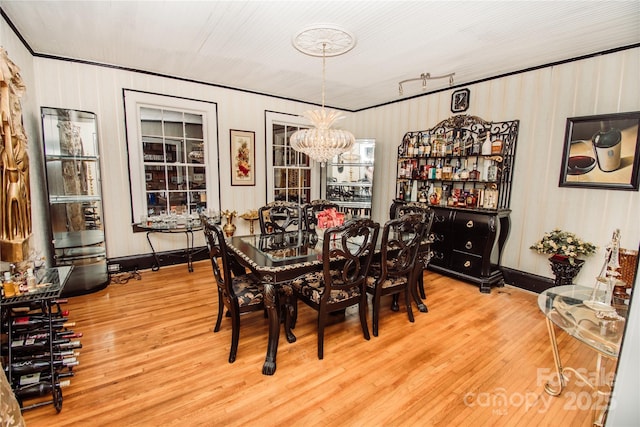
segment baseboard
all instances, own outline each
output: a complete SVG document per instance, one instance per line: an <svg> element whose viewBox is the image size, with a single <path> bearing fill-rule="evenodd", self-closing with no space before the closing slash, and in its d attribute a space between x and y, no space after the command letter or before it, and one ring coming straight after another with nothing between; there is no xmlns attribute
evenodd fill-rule
<svg viewBox="0 0 640 427"><path fill-rule="evenodd" d="M112 274L122 272L127 272L141 270L150 269L154 266L155 262L153 254L139 254L139 255L111 258L108 259L108 271ZM187 263L186 254L183 250L161 252L157 253L159 261L160 267L179 264L183 264ZM198 261L208 259L208 250L206 246L194 248L192 252L192 261Z"/></svg>
<svg viewBox="0 0 640 427"><path fill-rule="evenodd" d="M540 293L550 288L555 286L555 282L553 279L533 274L518 270L502 267L503 276L506 284L533 292Z"/></svg>

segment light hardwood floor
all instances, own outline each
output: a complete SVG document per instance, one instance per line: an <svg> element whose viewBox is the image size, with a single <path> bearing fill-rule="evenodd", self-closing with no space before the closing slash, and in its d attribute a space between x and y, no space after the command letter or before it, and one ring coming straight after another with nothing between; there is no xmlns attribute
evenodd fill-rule
<svg viewBox="0 0 640 427"><path fill-rule="evenodd" d="M112 285L94 294L71 298L67 305L76 330L83 332L80 362L70 386L64 389L63 410L57 415L52 405L24 412L28 426L258 426L459 426L589 426L592 418L587 404L595 400L587 388L572 379L562 396L553 399L543 391L544 382L552 375L553 360L543 314L537 308L537 296L513 287L494 288L490 294L481 294L476 286L429 272L425 273L428 313L419 313L414 307L415 323L409 323L404 307L396 314L384 303L379 336L364 341L356 312L348 311L345 321L326 329L324 361L317 360L315 312L300 303L296 342L290 345L281 333L276 376L261 375L267 340L267 321L260 312L242 317L237 362L227 363L231 330L230 319L225 318L221 332L212 333L218 303L209 261L196 262L194 273L189 274L185 265L162 268L159 272L142 271L142 280ZM565 365L594 370L595 355L565 335L558 334Z"/></svg>

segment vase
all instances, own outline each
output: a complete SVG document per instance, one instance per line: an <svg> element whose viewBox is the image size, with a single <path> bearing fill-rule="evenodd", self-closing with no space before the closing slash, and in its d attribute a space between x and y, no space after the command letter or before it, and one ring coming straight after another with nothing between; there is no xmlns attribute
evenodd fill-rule
<svg viewBox="0 0 640 427"><path fill-rule="evenodd" d="M231 222L233 218L227 218L227 223L223 226L223 230L226 236L228 237L232 237L236 229L236 225Z"/></svg>
<svg viewBox="0 0 640 427"><path fill-rule="evenodd" d="M580 259L575 259L573 264L570 262L568 257L560 255L554 255L548 259L550 260L552 270L555 276L555 286L569 285L573 285L573 280L580 271L585 261Z"/></svg>

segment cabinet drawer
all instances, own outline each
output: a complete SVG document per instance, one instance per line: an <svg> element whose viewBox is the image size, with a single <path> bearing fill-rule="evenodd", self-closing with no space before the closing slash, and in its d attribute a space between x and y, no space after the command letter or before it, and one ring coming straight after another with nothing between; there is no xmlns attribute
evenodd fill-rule
<svg viewBox="0 0 640 427"><path fill-rule="evenodd" d="M482 255L488 242L486 235L479 235L476 233L459 233L456 238L453 242L453 249L459 251L477 255Z"/></svg>
<svg viewBox="0 0 640 427"><path fill-rule="evenodd" d="M461 273L468 275L477 277L481 276L482 270L482 257L478 255L471 254L454 250L452 258L452 269Z"/></svg>
<svg viewBox="0 0 640 427"><path fill-rule="evenodd" d="M469 234L487 236L491 230L493 222L492 216L464 212L456 212L452 225L456 234L466 235Z"/></svg>

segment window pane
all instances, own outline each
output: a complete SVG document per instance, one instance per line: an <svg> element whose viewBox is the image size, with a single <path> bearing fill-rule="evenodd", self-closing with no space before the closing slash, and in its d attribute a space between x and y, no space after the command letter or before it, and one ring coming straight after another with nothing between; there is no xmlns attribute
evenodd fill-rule
<svg viewBox="0 0 640 427"><path fill-rule="evenodd" d="M186 140L187 163L204 163L204 145L202 141Z"/></svg>
<svg viewBox="0 0 640 427"><path fill-rule="evenodd" d="M178 209L180 206L181 212L185 210L187 205L187 192L169 192L169 204L172 209Z"/></svg>
<svg viewBox="0 0 640 427"><path fill-rule="evenodd" d="M147 199L148 215L158 215L163 214L167 212L167 200L165 194L162 190L161 192L153 192L147 193Z"/></svg>
<svg viewBox="0 0 640 427"><path fill-rule="evenodd" d="M205 179L205 167L188 167L187 170L189 186L189 189L199 189L206 188Z"/></svg>

